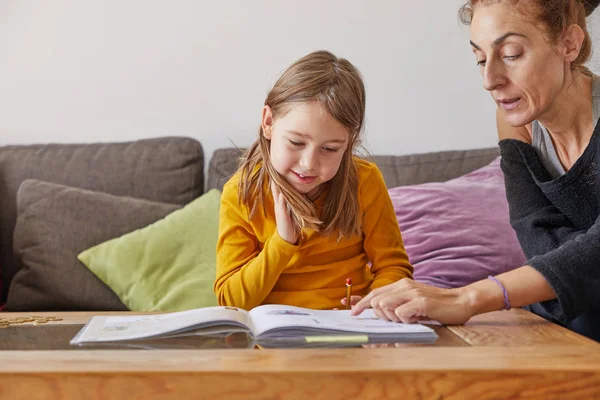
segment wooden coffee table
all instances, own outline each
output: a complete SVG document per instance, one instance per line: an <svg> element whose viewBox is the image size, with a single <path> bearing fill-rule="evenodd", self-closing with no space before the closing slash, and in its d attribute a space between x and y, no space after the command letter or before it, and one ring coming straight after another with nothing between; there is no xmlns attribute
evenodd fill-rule
<svg viewBox="0 0 600 400"><path fill-rule="evenodd" d="M146 350L104 349L71 349L67 341L93 315L116 315L120 313L46 313L64 320L33 327L0 329L0 397L12 399L160 399L173 398L240 399L399 399L410 398L487 399L510 398L546 399L557 398L600 398L600 344L555 325L523 310L517 309L478 316L463 326L434 326L440 338L432 345L404 344L365 348L323 349L168 349ZM45 313L2 313L3 318Z"/></svg>

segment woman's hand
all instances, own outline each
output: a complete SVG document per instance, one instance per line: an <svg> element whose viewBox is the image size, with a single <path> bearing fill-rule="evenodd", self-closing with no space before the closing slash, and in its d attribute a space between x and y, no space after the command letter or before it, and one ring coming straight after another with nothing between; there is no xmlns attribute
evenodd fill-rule
<svg viewBox="0 0 600 400"><path fill-rule="evenodd" d="M282 238L289 243L296 244L299 236L299 232L296 232L292 223L291 216L285 198L281 193L275 184L271 181L271 190L274 201L274 207L277 230L281 238Z"/></svg>
<svg viewBox="0 0 600 400"><path fill-rule="evenodd" d="M370 306L379 318L396 322L411 323L421 320L436 320L443 324L456 325L463 324L474 315L469 299L469 294L465 288L451 289L444 289L431 286L408 279L403 279L395 283L373 290L353 307L351 315L357 315Z"/></svg>

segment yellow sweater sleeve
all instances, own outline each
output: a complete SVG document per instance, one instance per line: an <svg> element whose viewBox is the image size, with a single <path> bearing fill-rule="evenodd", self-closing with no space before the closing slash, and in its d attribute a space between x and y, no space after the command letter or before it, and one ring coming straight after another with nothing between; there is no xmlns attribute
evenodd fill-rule
<svg viewBox="0 0 600 400"><path fill-rule="evenodd" d="M219 234L217 245L217 260L216 277L214 288L219 304L238 307L248 310L262 303L273 288L283 271L298 248L298 246L290 244L279 236L276 229L273 235L266 240L261 251L259 241L249 220L246 206L239 203L237 185L230 182L225 185L222 195L220 211ZM257 216L263 211L258 209Z"/></svg>
<svg viewBox="0 0 600 400"><path fill-rule="evenodd" d="M409 261L408 256L405 250L392 202L384 182L383 175L375 165L371 163L372 167L366 176L361 179L360 192L363 214L363 220L364 248L371 263L371 271L375 276L370 288L373 289L384 286L405 278L412 278L413 268Z"/></svg>

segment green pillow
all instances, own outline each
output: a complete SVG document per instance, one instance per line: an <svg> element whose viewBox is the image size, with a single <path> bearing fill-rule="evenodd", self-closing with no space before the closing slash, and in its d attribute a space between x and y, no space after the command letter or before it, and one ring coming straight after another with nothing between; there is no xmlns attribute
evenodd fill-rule
<svg viewBox="0 0 600 400"><path fill-rule="evenodd" d="M216 248L218 233L219 210L221 193L217 190L213 189L182 208L173 212L155 223L90 248L79 254L78 259L84 264L100 279L113 290L125 305L132 311L176 311L218 305L213 289L216 267Z"/></svg>

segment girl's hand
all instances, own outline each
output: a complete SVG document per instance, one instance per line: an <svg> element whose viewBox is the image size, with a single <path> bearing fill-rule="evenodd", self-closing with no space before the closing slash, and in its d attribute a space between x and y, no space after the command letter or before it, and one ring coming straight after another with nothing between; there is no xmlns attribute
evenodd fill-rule
<svg viewBox="0 0 600 400"><path fill-rule="evenodd" d="M354 295L352 295L350 300L351 306L352 309L362 298L362 296ZM346 304L346 299L345 297L341 299L341 304L345 306Z"/></svg>
<svg viewBox="0 0 600 400"><path fill-rule="evenodd" d="M473 308L470 303L468 293L465 288L451 289L444 289L431 286L408 279L403 279L395 283L373 290L353 307L351 314L357 315L370 306L379 318L396 322L411 323L421 320L436 320L443 324L456 325L464 324L474 315Z"/></svg>
<svg viewBox="0 0 600 400"><path fill-rule="evenodd" d="M271 181L271 190L274 201L274 207L277 230L280 236L289 243L296 244L298 240L299 233L295 231L292 222L290 212L284 197L274 183Z"/></svg>

